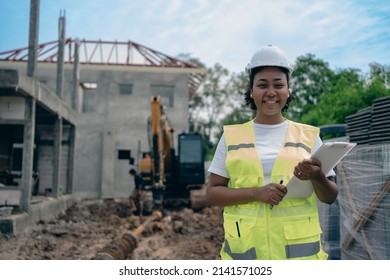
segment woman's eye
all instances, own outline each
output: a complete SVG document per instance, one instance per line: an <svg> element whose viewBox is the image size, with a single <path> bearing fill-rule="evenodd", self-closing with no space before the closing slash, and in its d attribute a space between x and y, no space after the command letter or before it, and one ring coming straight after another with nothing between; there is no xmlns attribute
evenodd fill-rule
<svg viewBox="0 0 390 280"><path fill-rule="evenodd" d="M278 84L274 87L280 89L284 87L284 84Z"/></svg>

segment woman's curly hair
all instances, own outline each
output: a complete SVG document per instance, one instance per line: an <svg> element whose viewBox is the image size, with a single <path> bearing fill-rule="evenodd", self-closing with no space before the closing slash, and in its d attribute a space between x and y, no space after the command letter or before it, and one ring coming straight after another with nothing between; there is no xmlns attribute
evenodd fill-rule
<svg viewBox="0 0 390 280"><path fill-rule="evenodd" d="M257 110L257 108L253 98L251 96L250 90L253 86L254 80L255 75L265 68L267 66L260 66L262 67L257 67L252 69L249 74L249 80L246 91L244 94L245 103L250 106L252 110ZM296 98L290 93L285 105L282 109L283 113L287 111L291 102ZM288 87L289 87L289 80L290 78L288 69L281 67L277 67L281 70L286 74Z"/></svg>

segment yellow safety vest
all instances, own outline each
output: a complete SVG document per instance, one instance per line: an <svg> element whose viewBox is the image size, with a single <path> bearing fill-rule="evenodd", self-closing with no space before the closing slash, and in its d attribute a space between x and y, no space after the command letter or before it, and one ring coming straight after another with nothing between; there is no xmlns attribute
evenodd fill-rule
<svg viewBox="0 0 390 280"><path fill-rule="evenodd" d="M327 254L323 251L320 241L321 231L315 192L309 198L298 198L284 199L276 206L269 210L269 204L261 202L254 202L224 207L224 220L225 240L222 246L221 253L221 259L265 259L269 260L276 259L280 260L287 259L327 259ZM230 176L229 188L247 188L264 186L264 172L255 145L254 120L241 125L230 125L224 127L227 150L226 166ZM272 171L270 181L279 183L281 179L286 185L293 175L294 166L305 158L309 158L312 152L319 129L311 126L288 121L288 127L284 143L275 161Z"/></svg>

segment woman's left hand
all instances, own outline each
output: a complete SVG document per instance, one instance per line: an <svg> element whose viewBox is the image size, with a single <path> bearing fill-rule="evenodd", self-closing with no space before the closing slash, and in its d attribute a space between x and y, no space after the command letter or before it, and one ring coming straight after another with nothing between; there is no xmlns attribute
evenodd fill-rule
<svg viewBox="0 0 390 280"><path fill-rule="evenodd" d="M313 158L314 159L305 159L297 164L297 165L294 169L294 175L301 180L308 180L315 179L320 177L322 173L321 166L321 161Z"/></svg>

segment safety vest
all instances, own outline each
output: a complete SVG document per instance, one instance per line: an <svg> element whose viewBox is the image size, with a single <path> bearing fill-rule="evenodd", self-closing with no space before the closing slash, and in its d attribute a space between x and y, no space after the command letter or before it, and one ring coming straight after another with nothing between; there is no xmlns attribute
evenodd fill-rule
<svg viewBox="0 0 390 280"><path fill-rule="evenodd" d="M276 206L270 209L268 204L258 201L224 207L224 222L225 240L221 249L221 259L265 259L269 260L276 259L280 260L287 259L327 259L327 255L322 249L320 241L321 231L315 192L308 198L296 198L284 199ZM224 127L227 150L226 166L230 176L229 188L247 188L264 186L264 172L255 145L254 120L241 125L230 125ZM275 161L269 182L279 183L283 178L283 184L287 184L293 174L294 167L302 160L310 157L318 134L320 129L310 126L289 121L284 143Z"/></svg>

